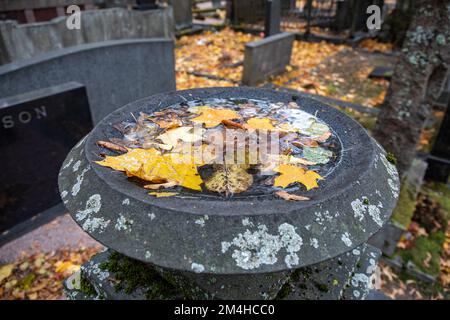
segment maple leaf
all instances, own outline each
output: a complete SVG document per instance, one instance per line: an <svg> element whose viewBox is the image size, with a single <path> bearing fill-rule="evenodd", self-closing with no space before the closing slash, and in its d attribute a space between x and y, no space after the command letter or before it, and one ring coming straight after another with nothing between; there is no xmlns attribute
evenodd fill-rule
<svg viewBox="0 0 450 320"><path fill-rule="evenodd" d="M205 128L211 128L221 124L223 120L230 120L240 118L240 117L234 110L228 109L222 109L205 107L201 109L201 115L197 117L192 119L193 122L201 123L205 124Z"/></svg>
<svg viewBox="0 0 450 320"><path fill-rule="evenodd" d="M245 126L247 128L253 129L268 130L274 130L275 128L272 124L272 120L268 118L252 118L248 120Z"/></svg>
<svg viewBox="0 0 450 320"><path fill-rule="evenodd" d="M320 175L313 171L307 171L300 167L293 165L282 164L275 170L281 174L281 175L275 178L274 186L285 188L291 184L297 182L303 184L306 188L308 190L318 187L317 180L324 179Z"/></svg>
<svg viewBox="0 0 450 320"><path fill-rule="evenodd" d="M129 177L134 176L144 180L156 183L169 182L174 182L178 185L191 189L201 191L202 180L197 171L196 165L187 157L181 154L162 154L155 149L142 149L136 148L123 155L117 156L106 156L104 160L100 161L96 161L97 164L120 171L124 171Z"/></svg>

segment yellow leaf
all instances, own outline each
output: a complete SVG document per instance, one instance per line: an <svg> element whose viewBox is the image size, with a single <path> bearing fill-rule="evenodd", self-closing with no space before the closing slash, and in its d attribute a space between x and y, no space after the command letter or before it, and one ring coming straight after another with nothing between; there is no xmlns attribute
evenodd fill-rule
<svg viewBox="0 0 450 320"><path fill-rule="evenodd" d="M191 120L194 122L200 123L204 123L206 128L211 128L216 126L220 124L224 120L230 120L240 118L238 114L234 110L228 109L203 108L201 110L201 115Z"/></svg>
<svg viewBox="0 0 450 320"><path fill-rule="evenodd" d="M156 197L158 198L161 197L169 197L179 194L176 192L151 192L148 194Z"/></svg>
<svg viewBox="0 0 450 320"><path fill-rule="evenodd" d="M134 176L144 180L156 183L169 182L174 182L178 185L191 189L201 191L201 185L203 181L198 173L196 165L192 161L192 157L181 154L166 154L162 155L155 149L141 149L137 148L131 150L125 154L116 157L108 156L102 161L98 161L97 164L111 168L120 171L124 171L129 177Z"/></svg>
<svg viewBox="0 0 450 320"><path fill-rule="evenodd" d="M0 267L0 283L5 279L9 277L12 273L12 271L14 268L14 264L8 264Z"/></svg>
<svg viewBox="0 0 450 320"><path fill-rule="evenodd" d="M245 126L246 126L246 128L256 129L265 130L273 130L275 129L270 119L266 118L252 118L248 120Z"/></svg>
<svg viewBox="0 0 450 320"><path fill-rule="evenodd" d="M72 272L70 273L78 271L80 269L80 265L74 264L73 263L69 261L64 261L66 262L58 261L60 262L56 263L56 267L55 271L59 273L63 273L67 271Z"/></svg>
<svg viewBox="0 0 450 320"><path fill-rule="evenodd" d="M274 186L286 188L288 186L293 183L298 182L304 185L307 190L318 187L317 180L324 179L320 175L313 171L306 171L305 169L292 165L281 164L276 170L278 172L282 174L275 179Z"/></svg>

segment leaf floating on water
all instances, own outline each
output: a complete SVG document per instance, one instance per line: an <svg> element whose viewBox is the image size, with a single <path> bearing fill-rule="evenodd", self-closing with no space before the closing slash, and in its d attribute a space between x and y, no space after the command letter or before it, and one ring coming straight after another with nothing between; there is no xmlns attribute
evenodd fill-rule
<svg viewBox="0 0 450 320"><path fill-rule="evenodd" d="M96 163L103 166L109 167L116 170L123 171L130 177L134 176L144 180L156 183L167 182L173 182L184 187L195 190L201 191L202 180L197 171L196 165L192 163L190 158L186 157L181 154L162 154L155 149L132 149L128 153L116 157L108 156L102 161L97 161Z"/></svg>
<svg viewBox="0 0 450 320"><path fill-rule="evenodd" d="M204 123L206 128L211 128L221 124L223 120L231 120L240 118L236 111L229 109L220 109L210 108L206 107L201 109L201 115L191 120L194 122L200 123Z"/></svg>
<svg viewBox="0 0 450 320"><path fill-rule="evenodd" d="M178 115L173 112L167 112L166 114L162 112L159 112L157 117L148 117L148 119L154 122L160 126L162 128L166 129L170 129L180 127L182 126L182 122Z"/></svg>
<svg viewBox="0 0 450 320"><path fill-rule="evenodd" d="M330 151L320 147L313 148L309 147L305 147L303 150L303 155L306 160L320 164L325 164L329 162L331 157L332 157L333 153Z"/></svg>
<svg viewBox="0 0 450 320"><path fill-rule="evenodd" d="M167 131L163 134L157 137L159 139L163 142L164 145L172 147L172 148L177 145L179 140L187 142L193 143L202 139L202 135L204 130L199 128L200 129L192 130L195 129L191 126L184 126L186 127L181 127L173 129Z"/></svg>
<svg viewBox="0 0 450 320"><path fill-rule="evenodd" d="M231 194L241 193L247 190L253 183L253 178L251 174L247 173L245 166L237 165L230 165L226 167L223 166L216 170L210 178L206 182L205 180L205 185L208 190L220 193Z"/></svg>
<svg viewBox="0 0 450 320"><path fill-rule="evenodd" d="M270 130L268 131L276 129L275 128L272 124L272 120L268 118L252 118L248 120L245 126L246 128L251 129Z"/></svg>
<svg viewBox="0 0 450 320"><path fill-rule="evenodd" d="M158 198L163 197L169 197L174 196L178 194L177 192L149 192L149 196L150 195L154 196Z"/></svg>
<svg viewBox="0 0 450 320"><path fill-rule="evenodd" d="M275 170L281 174L281 175L275 178L274 186L279 187L286 188L291 184L296 182L300 183L305 186L307 190L313 189L318 187L317 180L324 179L320 175L313 171L307 171L300 167L292 165L282 164Z"/></svg>
<svg viewBox="0 0 450 320"><path fill-rule="evenodd" d="M276 194L277 195L281 198L285 200L292 201L305 201L310 200L310 198L302 196L291 194L285 191L277 191Z"/></svg>
<svg viewBox="0 0 450 320"><path fill-rule="evenodd" d="M154 184L144 185L145 190L146 189L155 190L166 188L170 188L173 187L177 185L177 183L173 182L168 182L164 183Z"/></svg>

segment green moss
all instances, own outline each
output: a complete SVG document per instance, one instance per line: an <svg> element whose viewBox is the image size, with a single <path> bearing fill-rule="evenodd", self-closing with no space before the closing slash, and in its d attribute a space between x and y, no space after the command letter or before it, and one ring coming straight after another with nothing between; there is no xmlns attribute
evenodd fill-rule
<svg viewBox="0 0 450 320"><path fill-rule="evenodd" d="M97 293L94 286L91 284L85 276L81 275L80 278L80 287L79 291L89 296L96 296L97 294Z"/></svg>
<svg viewBox="0 0 450 320"><path fill-rule="evenodd" d="M130 294L139 288L146 288L146 299L171 299L176 297L176 292L175 287L162 278L155 270L144 263L127 257L116 252L113 252L107 261L100 264L100 269L113 273L115 278L118 282L115 286L116 291L120 291L123 290L126 294Z"/></svg>
<svg viewBox="0 0 450 320"><path fill-rule="evenodd" d="M292 95L291 99L294 101L297 101L299 98L299 96L297 95Z"/></svg>
<svg viewBox="0 0 450 320"><path fill-rule="evenodd" d="M391 163L395 165L397 164L397 160L394 154L389 152L386 155L386 159Z"/></svg>
<svg viewBox="0 0 450 320"><path fill-rule="evenodd" d="M429 237L421 236L414 240L413 244L411 248L407 250L399 250L398 252L404 261L412 261L421 271L436 277L440 271L440 258L442 251L443 246L445 239L445 233L441 231L437 231L428 235ZM431 253L431 259L428 257ZM427 264L423 263L428 260Z"/></svg>
<svg viewBox="0 0 450 320"><path fill-rule="evenodd" d="M411 188L408 183L404 182L402 185L400 190L399 199L396 207L392 216L392 220L402 227L407 229L410 223L414 213L416 205L416 200L414 191Z"/></svg>
<svg viewBox="0 0 450 320"><path fill-rule="evenodd" d="M327 293L331 289L329 289L328 285L320 283L315 282L314 285L319 291Z"/></svg>
<svg viewBox="0 0 450 320"><path fill-rule="evenodd" d="M422 192L427 195L435 201L439 203L444 213L445 219L448 220L450 219L450 188L446 184L440 183L432 183L428 183L422 188Z"/></svg>

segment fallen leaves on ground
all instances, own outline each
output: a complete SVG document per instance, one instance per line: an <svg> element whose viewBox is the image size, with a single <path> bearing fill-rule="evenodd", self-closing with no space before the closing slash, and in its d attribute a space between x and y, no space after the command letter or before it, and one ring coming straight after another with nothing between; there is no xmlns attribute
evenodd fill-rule
<svg viewBox="0 0 450 320"><path fill-rule="evenodd" d="M0 300L26 299L33 300L39 299L53 300L62 298L62 286L63 280L79 269L81 265L87 261L101 249L98 247L76 249L62 248L55 252L45 253L37 253L25 256L12 263L0 267Z"/></svg>

